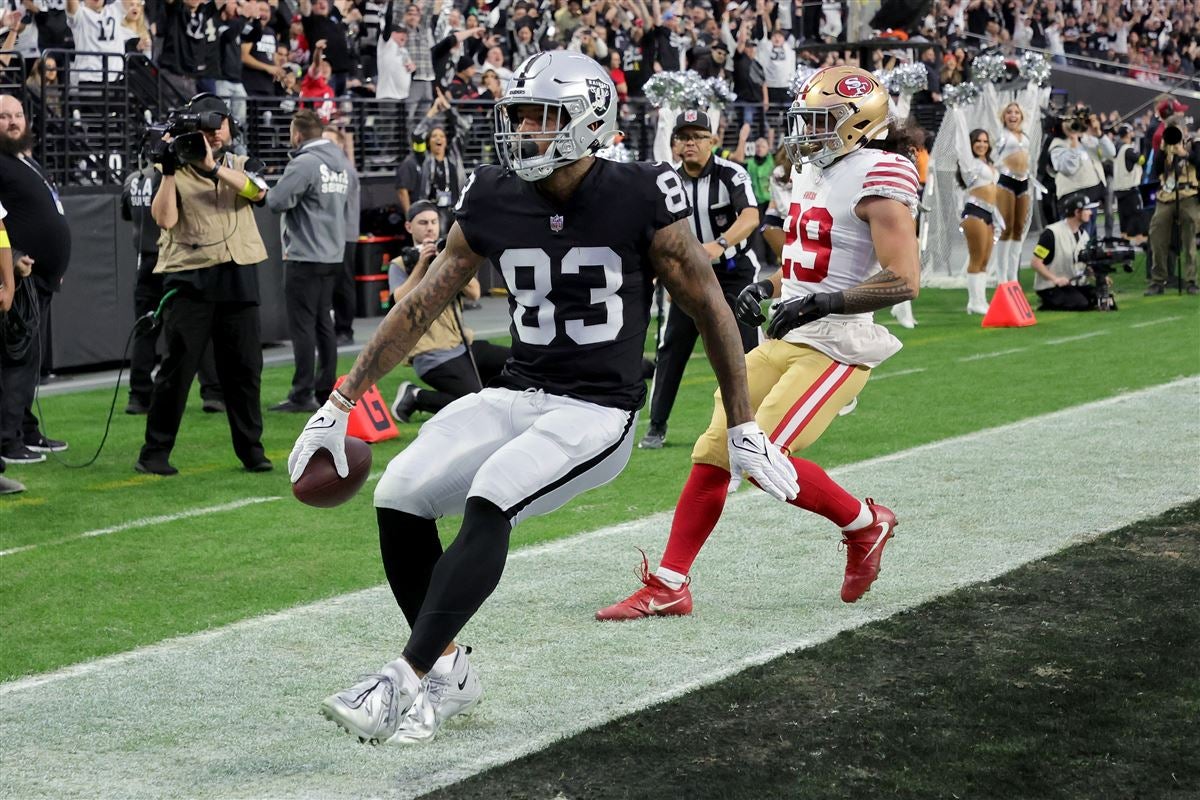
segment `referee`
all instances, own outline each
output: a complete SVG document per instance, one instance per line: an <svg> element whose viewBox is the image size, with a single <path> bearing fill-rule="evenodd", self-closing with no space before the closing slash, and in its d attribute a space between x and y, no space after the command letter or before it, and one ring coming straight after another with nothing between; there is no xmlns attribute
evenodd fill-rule
<svg viewBox="0 0 1200 800"><path fill-rule="evenodd" d="M740 291L758 278L760 266L748 239L759 226L759 212L748 173L742 166L713 154L714 139L707 114L688 109L677 117L671 139L682 148L679 175L692 207L691 225L708 255L731 309ZM699 335L695 322L682 309L671 306L659 336L656 370L651 395L650 427L638 446L643 449L660 449L665 441L668 420L685 369ZM747 353L758 344L760 330L739 324L744 349Z"/></svg>

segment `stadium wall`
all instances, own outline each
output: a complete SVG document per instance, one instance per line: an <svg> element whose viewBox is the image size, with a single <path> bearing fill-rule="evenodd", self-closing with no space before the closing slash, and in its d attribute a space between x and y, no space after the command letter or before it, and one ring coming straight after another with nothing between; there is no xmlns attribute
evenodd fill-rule
<svg viewBox="0 0 1200 800"><path fill-rule="evenodd" d="M1158 99L1166 95L1168 87L1158 84L1146 84L1130 79L1092 70L1055 65L1052 70L1051 84L1056 91L1067 91L1070 102L1083 101L1096 111L1117 110L1120 114L1125 115L1135 111L1139 114L1152 107ZM1188 106L1190 116L1200 121L1200 92L1176 87L1170 94ZM1197 85L1195 80L1185 81L1180 86Z"/></svg>

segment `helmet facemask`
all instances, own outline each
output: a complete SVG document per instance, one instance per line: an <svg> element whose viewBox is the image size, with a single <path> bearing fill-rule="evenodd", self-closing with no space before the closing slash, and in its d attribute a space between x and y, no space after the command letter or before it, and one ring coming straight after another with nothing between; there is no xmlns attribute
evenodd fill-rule
<svg viewBox="0 0 1200 800"><path fill-rule="evenodd" d="M604 127L595 116L587 99L582 97L569 97L559 100L520 97L501 99L495 106L495 139L498 155L503 166L514 171L522 180L535 181L548 177L555 169L595 153L609 142L597 137L596 130ZM518 111L521 106L541 107L539 131L520 131L522 118Z"/></svg>
<svg viewBox="0 0 1200 800"><path fill-rule="evenodd" d="M811 163L823 168L845 152L844 143L838 132L839 125L853 113L848 103L834 106L811 108L793 106L789 109L787 117L787 133L783 139L783 144L793 163L798 166Z"/></svg>

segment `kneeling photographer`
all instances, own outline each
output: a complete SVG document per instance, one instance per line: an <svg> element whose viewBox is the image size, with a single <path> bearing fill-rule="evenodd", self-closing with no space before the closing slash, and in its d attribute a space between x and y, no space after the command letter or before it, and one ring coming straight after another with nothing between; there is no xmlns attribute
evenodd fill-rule
<svg viewBox="0 0 1200 800"><path fill-rule="evenodd" d="M1098 204L1089 200L1083 192L1064 197L1060 202L1063 219L1050 225L1043 230L1034 249L1031 265L1036 274L1034 288L1041 301L1039 310L1086 311L1096 308L1096 289L1082 281L1081 277L1087 271L1079 261L1088 241L1088 234L1082 230L1092 218L1093 210Z"/></svg>
<svg viewBox="0 0 1200 800"><path fill-rule="evenodd" d="M224 101L206 92L195 96L182 111L172 115L165 125L152 126L150 156L163 174L151 205L152 216L162 230L159 258L155 271L164 275L166 356L156 377L147 418L145 441L135 468L144 473L173 476L177 471L169 462L193 380L206 345L211 340L218 379L222 387L235 453L248 471L260 472L272 469L261 442L260 386L262 365L256 266L268 257L253 215L253 204L262 204L267 184L257 174L262 162L228 152L238 129Z"/></svg>
<svg viewBox="0 0 1200 800"><path fill-rule="evenodd" d="M434 388L426 390L408 382L402 383L391 409L396 422L407 423L415 411L435 413L460 397L479 391L501 372L510 354L510 349L481 340L473 341L473 334L462 323L462 299L473 301L480 299L481 291L478 279L472 278L455 301L439 315L409 353L408 360L420 378ZM389 269L389 285L396 303L419 284L439 249L440 223L439 208L433 201L422 200L410 205L406 225L415 246L404 249Z"/></svg>

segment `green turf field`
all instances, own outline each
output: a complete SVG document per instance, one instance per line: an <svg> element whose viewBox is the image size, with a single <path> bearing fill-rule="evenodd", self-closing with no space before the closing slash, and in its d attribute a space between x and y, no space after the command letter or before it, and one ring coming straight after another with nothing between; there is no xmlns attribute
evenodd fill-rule
<svg viewBox="0 0 1200 800"><path fill-rule="evenodd" d="M76 470L54 462L11 469L30 489L23 495L0 498L0 552L26 548L0 557L0 603L6 612L0 624L0 680L39 672L383 582L369 490L337 511L310 510L291 499L283 464L303 417L266 414L265 445L278 470L266 475L247 475L233 455L224 418L200 414L198 398L187 415L173 461L182 474L168 480L132 471L145 420L118 414L104 453L94 467ZM1032 329L980 330L978 318L964 315L965 291L926 291L916 303L917 330L900 330L886 313L878 316L905 341L905 349L876 372L853 415L840 419L807 455L830 467L1200 373L1200 299L1186 296L1140 297L1141 279L1119 275L1121 311L1110 314L1043 314ZM672 507L686 473L691 442L708 421L714 382L703 358L691 361L664 451L637 452L619 480L515 531L517 546L629 520ZM69 463L84 462L100 439L111 390L48 398L42 405L48 434L72 441ZM284 397L291 368L277 367L264 371L263 405ZM376 471L416 434L416 424L401 427L402 438L375 447ZM139 521L227 506L241 501L248 505L88 536ZM389 400L408 371L397 371L379 385ZM453 535L454 520L445 521L444 535Z"/></svg>

